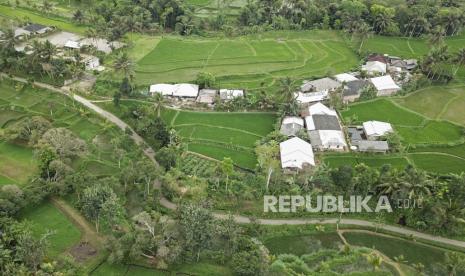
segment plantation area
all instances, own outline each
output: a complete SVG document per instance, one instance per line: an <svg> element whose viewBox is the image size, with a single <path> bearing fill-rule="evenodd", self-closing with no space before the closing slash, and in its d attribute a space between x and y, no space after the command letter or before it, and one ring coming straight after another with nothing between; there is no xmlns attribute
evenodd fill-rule
<svg viewBox="0 0 465 276"><path fill-rule="evenodd" d="M291 76L299 79L323 76L330 72L340 72L352 69L357 66L358 60L355 55L336 32L324 31L309 31L307 32L274 32L261 35L253 35L241 37L233 40L225 39L182 39L174 37L163 38L151 52L137 62L136 73L136 83L146 85L162 82L186 82L193 81L199 72L205 71L215 75L220 87L253 89L258 88L263 84L269 86L279 77ZM137 53L139 48L135 47L131 51Z"/></svg>

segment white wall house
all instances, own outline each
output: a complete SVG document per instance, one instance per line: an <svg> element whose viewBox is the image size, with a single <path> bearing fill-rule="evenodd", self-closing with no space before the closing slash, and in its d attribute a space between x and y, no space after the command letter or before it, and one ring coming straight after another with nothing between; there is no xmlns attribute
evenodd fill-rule
<svg viewBox="0 0 465 276"><path fill-rule="evenodd" d="M281 165L283 169L301 169L307 166L315 166L314 154L313 152L312 145L297 137L295 137L281 143L280 144L280 149Z"/></svg>

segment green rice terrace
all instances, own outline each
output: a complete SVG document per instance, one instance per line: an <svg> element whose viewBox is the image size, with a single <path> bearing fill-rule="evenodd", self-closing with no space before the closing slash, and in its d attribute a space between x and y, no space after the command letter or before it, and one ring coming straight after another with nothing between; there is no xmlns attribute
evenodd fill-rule
<svg viewBox="0 0 465 276"><path fill-rule="evenodd" d="M253 89L260 88L262 84L272 85L277 78L291 76L302 79L323 76L330 72L340 72L352 69L357 66L358 60L352 50L346 46L345 41L335 32L317 31L300 33L276 32L246 36L236 39L181 39L174 37L167 37L162 39L153 50L137 61L136 74L136 80L139 84L148 85L161 82L188 82L194 80L199 72L205 71L215 75L220 87ZM134 52L140 51L135 47Z"/></svg>

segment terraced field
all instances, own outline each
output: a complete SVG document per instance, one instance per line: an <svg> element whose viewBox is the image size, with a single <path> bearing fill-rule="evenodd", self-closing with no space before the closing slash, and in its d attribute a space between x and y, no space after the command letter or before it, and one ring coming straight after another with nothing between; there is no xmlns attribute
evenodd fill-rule
<svg viewBox="0 0 465 276"><path fill-rule="evenodd" d="M235 40L223 39L184 39L169 37L162 39L154 49L138 61L136 71L136 78L139 83L146 85L158 82L185 82L194 80L199 72L204 71L214 74L217 78L221 87L231 87L252 89L260 87L262 83L269 85L278 77L291 76L298 78L311 78L325 75L329 72L340 72L348 70L358 65L358 59L336 32L322 31L310 31L308 32L273 32L260 36L246 36ZM137 52L137 47L132 50Z"/></svg>
<svg viewBox="0 0 465 276"><path fill-rule="evenodd" d="M273 126L275 122L275 115L272 113L234 113L177 111L175 115L165 116L165 120L170 118L168 123L177 130L178 134L188 143L188 150L202 154L216 159L221 160L225 157L230 157L237 165L247 168L254 168L256 163L256 158L254 154L254 146L255 142L273 130Z"/></svg>

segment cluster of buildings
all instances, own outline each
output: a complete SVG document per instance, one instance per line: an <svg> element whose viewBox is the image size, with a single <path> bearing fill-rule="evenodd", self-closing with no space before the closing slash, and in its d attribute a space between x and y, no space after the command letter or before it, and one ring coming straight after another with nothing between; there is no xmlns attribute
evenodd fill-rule
<svg viewBox="0 0 465 276"><path fill-rule="evenodd" d="M101 71L105 69L100 63L100 59L94 55L88 54L88 49L92 48L102 53L107 54L111 53L115 49L121 48L125 44L118 42L109 42L108 40L101 38L85 38L77 34L57 30L56 28L39 24L28 24L28 25L14 29L15 38L20 42L15 45L16 51L28 54L32 53L30 45L33 40L37 40L43 42L48 41L58 49L57 57L60 57L70 59L74 59L74 56L70 54L72 50L77 50L81 52L81 62L85 64L86 70L93 71Z"/></svg>
<svg viewBox="0 0 465 276"><path fill-rule="evenodd" d="M243 90L225 89L210 89L212 88L199 89L199 86L195 84L183 83L179 84L155 84L150 86L149 92L152 96L158 93L170 98L189 101L194 101L198 103L206 104L210 105L214 104L217 99L224 101L228 101L240 97L246 96Z"/></svg>
<svg viewBox="0 0 465 276"><path fill-rule="evenodd" d="M316 102L320 102L329 98L330 93L340 88L342 91L342 98L345 103L353 102L359 98L363 89L369 85L374 88L378 96L388 96L396 93L401 89L401 85L409 79L410 71L417 67L417 61L413 59L404 60L400 58L386 55L373 54L369 56L359 72L354 72L344 73L336 75L332 78L328 77L310 81L306 81L301 85L300 90L296 92L296 100L301 104L308 105Z"/></svg>
<svg viewBox="0 0 465 276"><path fill-rule="evenodd" d="M316 103L307 107L303 117L289 116L284 118L281 125L280 133L290 138L280 144L280 152L282 169L302 169L307 166L315 166L314 151L337 151L341 152L350 150L360 152L384 153L389 150L389 145L383 138L389 133L394 132L392 126L388 123L376 121L372 121L364 122L362 126L358 127L349 127L346 134L336 111L327 107L321 103ZM304 132L310 143L298 137ZM345 137L347 137L351 146L349 147Z"/></svg>

